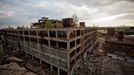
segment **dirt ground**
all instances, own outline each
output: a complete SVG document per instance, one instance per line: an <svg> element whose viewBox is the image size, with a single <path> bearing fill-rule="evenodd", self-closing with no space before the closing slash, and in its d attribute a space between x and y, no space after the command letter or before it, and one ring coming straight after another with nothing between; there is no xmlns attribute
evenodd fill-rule
<svg viewBox="0 0 134 75"><path fill-rule="evenodd" d="M5 65L5 66L9 65L13 66L14 65L21 70L24 70L20 72L21 71L15 72L16 68L14 66L13 69L15 71L9 70L12 69L8 67L5 69L6 68L2 69L4 70L0 69L0 75L10 75L8 74L13 75L55 75L57 74L56 71L51 71L49 67L49 65L43 64L45 63L40 64L38 59L35 58L32 60L30 55L26 56L26 54L24 53L19 52L12 50L9 49L5 50L5 51L3 56L0 56L0 63L1 61L0 68ZM116 60L118 59L113 59L107 56L104 56L102 63L101 74L102 75L134 75L134 63L129 63L124 61ZM82 66L79 70L76 70L76 72L80 72L82 73L80 74L77 73L77 75L82 75L82 74L85 75L85 74L92 75L99 75L95 73L97 71L95 71L97 67L97 63L92 63L88 61L86 61L86 65L84 62ZM19 62L13 63L15 62L11 62L3 61L5 60L1 58L9 57L13 56L14 56L18 58L23 60L23 62ZM93 69L94 71L91 70ZM83 66L84 65L86 66ZM93 73L90 73L91 72Z"/></svg>

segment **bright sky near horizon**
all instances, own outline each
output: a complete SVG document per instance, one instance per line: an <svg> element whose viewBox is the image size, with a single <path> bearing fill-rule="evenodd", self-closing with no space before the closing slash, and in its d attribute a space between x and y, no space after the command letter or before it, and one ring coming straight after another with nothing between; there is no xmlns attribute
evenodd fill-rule
<svg viewBox="0 0 134 75"><path fill-rule="evenodd" d="M134 24L134 0L0 0L0 27L13 26L23 26L21 25L30 26L32 22L37 22L41 17L46 16L50 18L59 19L65 18L66 17L70 17L74 14L78 15L79 21L85 21L87 26L95 25L98 26L113 26L124 25L128 25L133 26Z"/></svg>

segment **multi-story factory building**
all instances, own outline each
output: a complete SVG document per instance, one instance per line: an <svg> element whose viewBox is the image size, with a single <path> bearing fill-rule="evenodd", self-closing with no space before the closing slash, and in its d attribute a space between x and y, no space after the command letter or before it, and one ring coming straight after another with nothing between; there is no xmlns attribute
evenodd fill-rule
<svg viewBox="0 0 134 75"><path fill-rule="evenodd" d="M0 31L1 33L1 37L7 44L7 45L12 47L15 49L23 51L27 54L29 54L37 58L41 61L45 62L50 65L50 67L52 70L54 66L55 67L57 68L58 75L60 75L62 71L63 72L67 75L72 75L77 64L81 61L86 57L87 53L91 51L95 45L97 36L97 30L96 28L80 27L66 27L65 29L63 25L63 28L37 28L39 29L32 28L14 29L4 29Z"/></svg>

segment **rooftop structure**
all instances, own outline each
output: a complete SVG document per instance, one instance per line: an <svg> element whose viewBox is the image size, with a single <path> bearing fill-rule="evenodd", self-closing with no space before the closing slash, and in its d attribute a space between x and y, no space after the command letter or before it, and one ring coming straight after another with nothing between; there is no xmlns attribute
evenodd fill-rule
<svg viewBox="0 0 134 75"><path fill-rule="evenodd" d="M52 19L47 18L49 17L42 17L42 18L37 21L39 22L33 23L32 22L32 27L41 28L59 28L63 27L62 24L62 20ZM49 25L49 26L48 27L48 25Z"/></svg>
<svg viewBox="0 0 134 75"><path fill-rule="evenodd" d="M32 22L32 27L41 28L57 28L70 27L77 27L76 23L73 21L73 18L65 18L61 20L54 19L50 19L47 17L42 17L42 18L37 21L39 22L33 23Z"/></svg>

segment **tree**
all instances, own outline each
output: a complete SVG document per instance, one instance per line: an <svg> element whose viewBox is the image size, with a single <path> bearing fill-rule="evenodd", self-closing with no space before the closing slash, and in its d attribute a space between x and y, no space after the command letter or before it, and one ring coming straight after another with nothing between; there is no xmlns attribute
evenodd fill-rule
<svg viewBox="0 0 134 75"><path fill-rule="evenodd" d="M73 21L73 22L77 24L78 22L78 18L76 14L74 14L72 15Z"/></svg>
<svg viewBox="0 0 134 75"><path fill-rule="evenodd" d="M47 20L46 23L45 28L53 28L55 26L53 26L51 21L49 20Z"/></svg>

